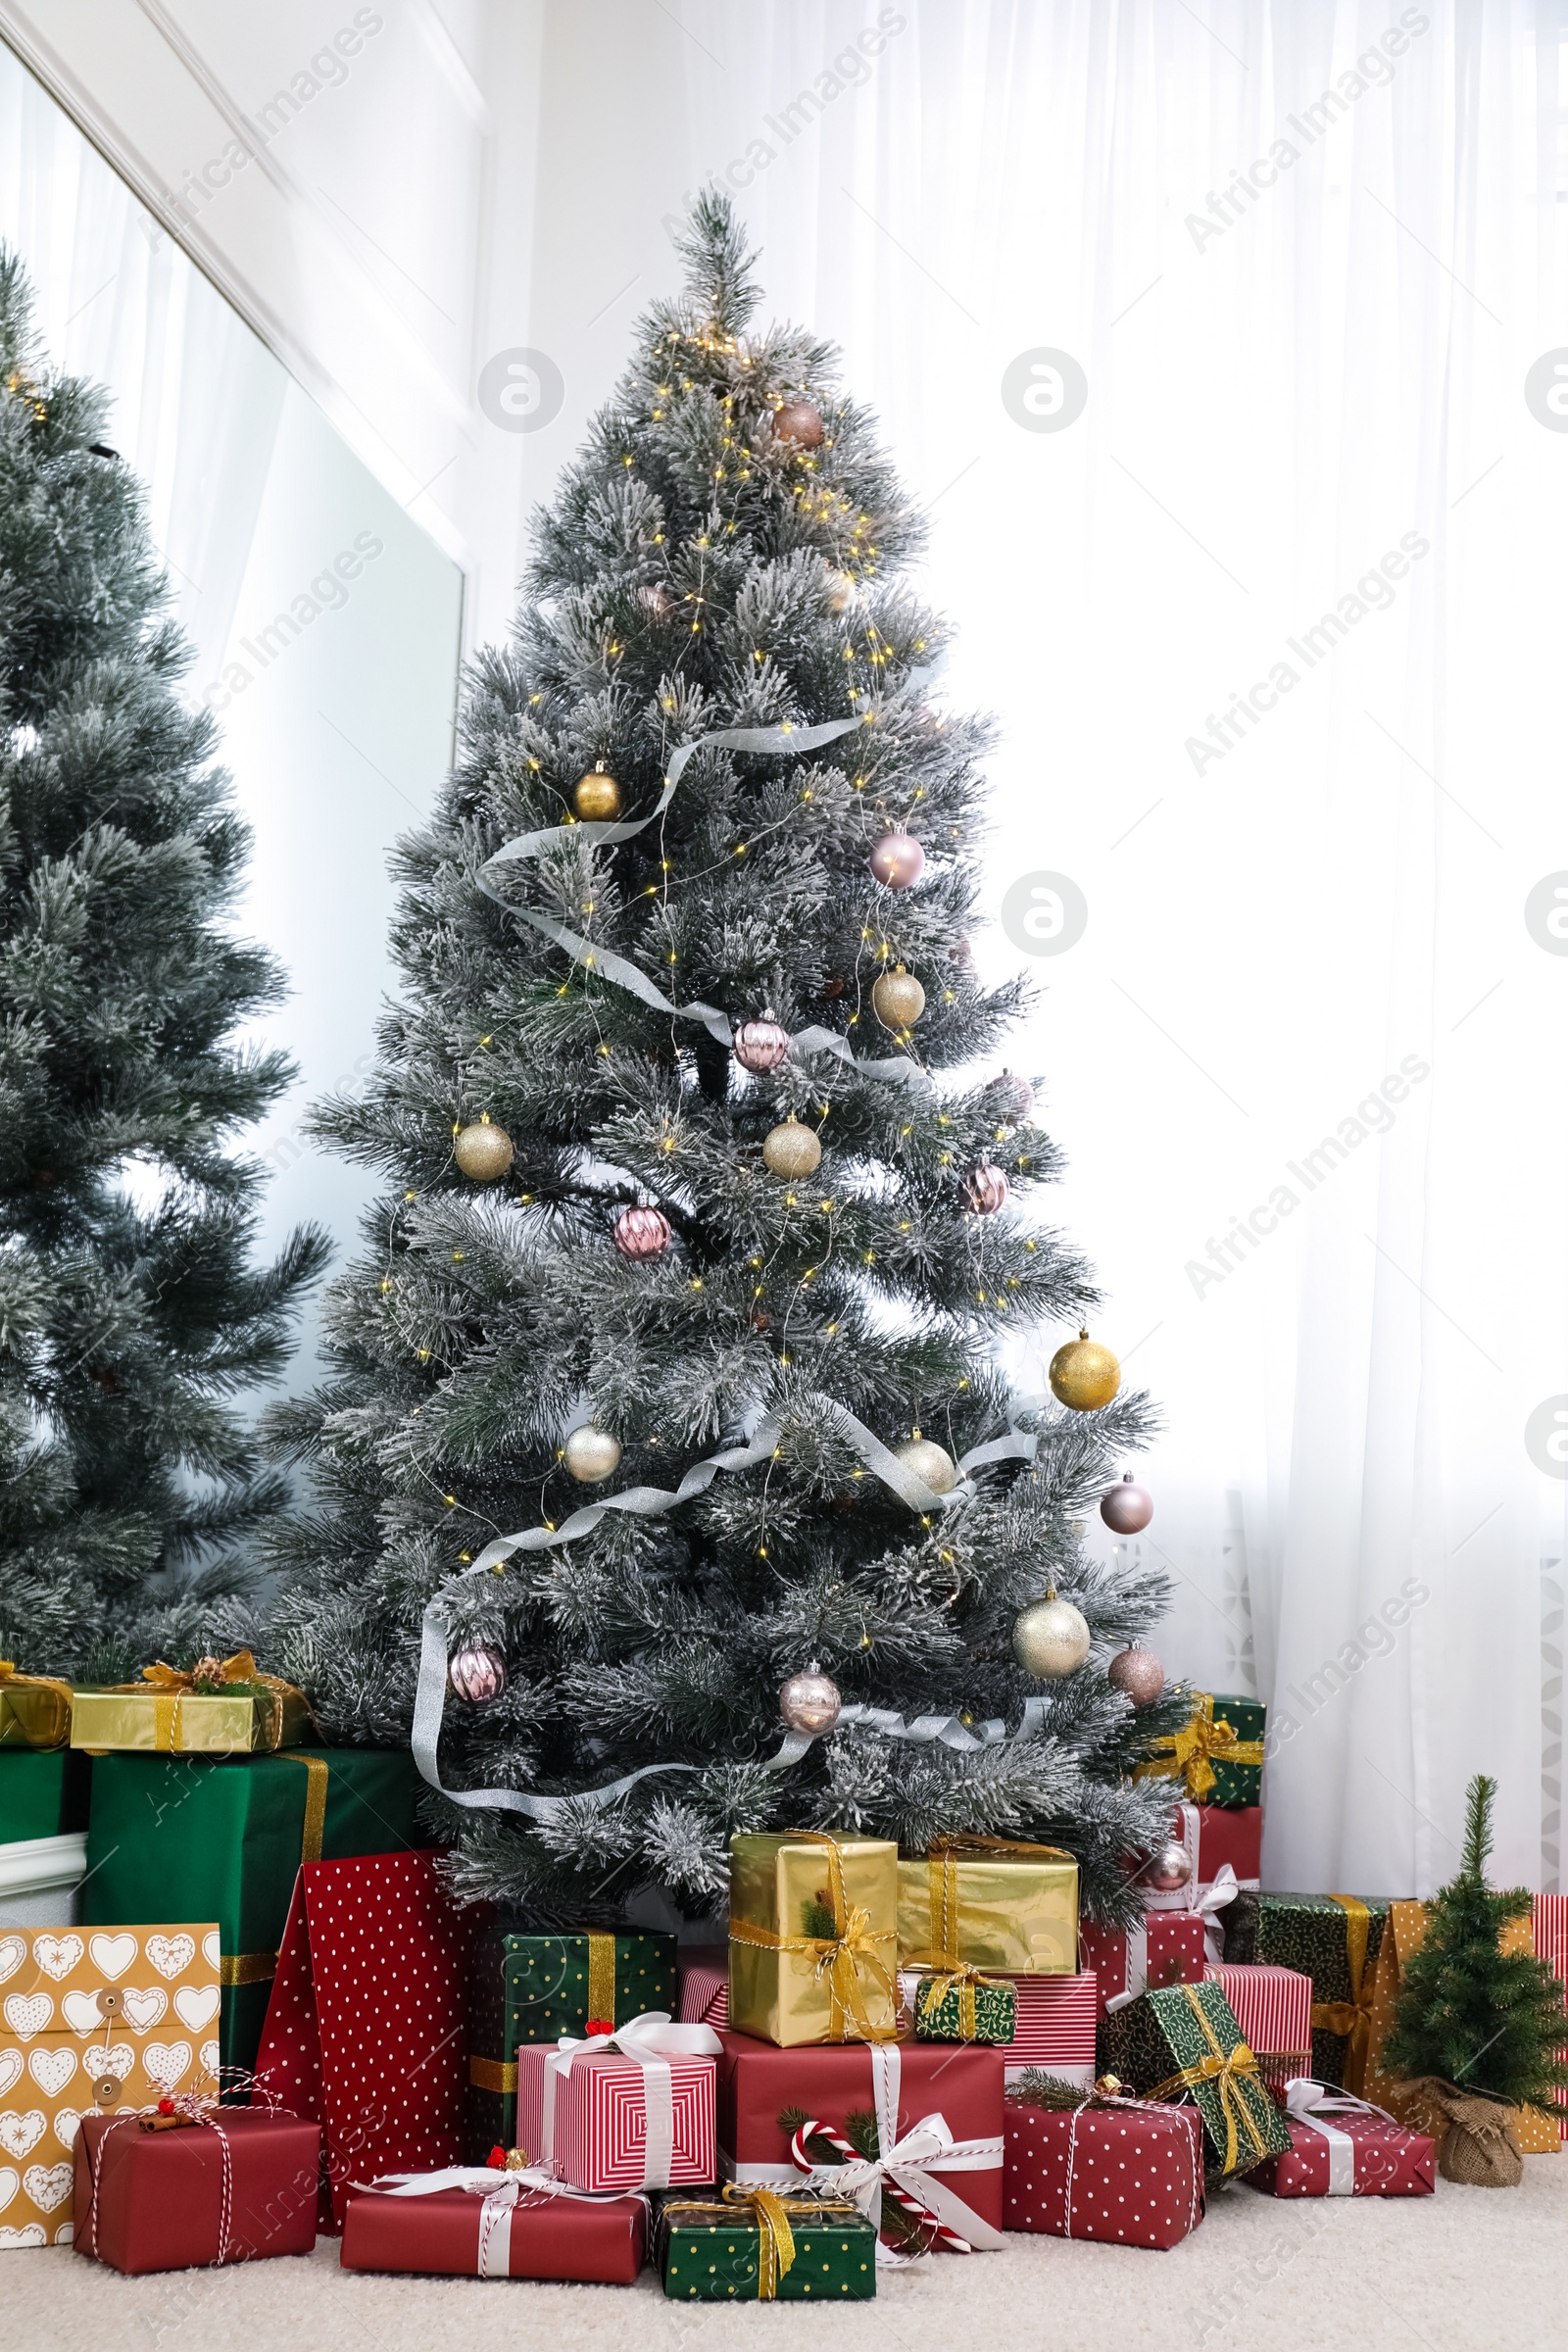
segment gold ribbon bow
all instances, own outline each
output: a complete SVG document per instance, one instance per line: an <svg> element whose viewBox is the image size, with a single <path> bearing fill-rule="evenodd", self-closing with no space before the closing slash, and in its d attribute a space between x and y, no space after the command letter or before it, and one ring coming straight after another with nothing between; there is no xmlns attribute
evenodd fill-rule
<svg viewBox="0 0 1568 2352"><path fill-rule="evenodd" d="M9 1686L17 1690L46 1690L55 1693L55 1702L51 1713L48 1737L36 1744L51 1748L63 1744L69 1733L74 1689L69 1683L56 1678L20 1673L12 1660L0 1659L0 1690Z"/></svg>
<svg viewBox="0 0 1568 2352"><path fill-rule="evenodd" d="M281 1746L285 1697L295 1697L310 1714L309 1703L300 1689L280 1678L259 1671L252 1651L244 1649L220 1661L215 1657L199 1659L190 1671L179 1670L160 1659L142 1670L142 1683L114 1686L121 1690L135 1690L151 1684L157 1708L156 1745L160 1750L172 1749L180 1706L185 1695L198 1691L198 1687L242 1685L266 1690L270 1702L269 1746L275 1751Z"/></svg>
<svg viewBox="0 0 1568 2352"><path fill-rule="evenodd" d="M1347 1916L1347 1952L1351 1992L1350 2001L1313 2002L1311 2010L1311 2028L1348 2037L1348 2043L1343 2071L1345 2087L1359 2094L1364 2084L1372 2023L1371 1985L1366 1980L1366 1960L1371 1915L1365 1903L1351 1895L1334 1894L1327 1898L1343 1906Z"/></svg>
<svg viewBox="0 0 1568 2352"><path fill-rule="evenodd" d="M726 2181L721 2192L725 2203L749 2207L756 2215L759 2228L759 2300L775 2299L778 2280L792 2267L797 2250L789 2217L790 2203L765 2186L742 2186ZM792 2201L797 2212L803 2210L803 2200Z"/></svg>
<svg viewBox="0 0 1568 2352"><path fill-rule="evenodd" d="M1200 1693L1189 1725L1156 1740L1151 1758L1135 1768L1133 1778L1164 1777L1183 1781L1189 1800L1200 1804L1216 1784L1215 1761L1261 1768L1265 1756L1262 1740L1241 1740L1227 1718L1212 1719L1212 1697Z"/></svg>
<svg viewBox="0 0 1568 2352"><path fill-rule="evenodd" d="M1225 2175L1234 2172L1239 2148L1239 2126L1244 2126L1254 2150L1262 2155L1267 2144L1240 2090L1240 2082L1250 2080L1262 2087L1254 2054L1243 2040L1229 2053L1222 2051L1211 2023L1191 1984L1180 1986L1210 2046L1200 2060L1152 2088L1147 2096L1158 2100L1206 2082L1217 2087L1226 2126Z"/></svg>
<svg viewBox="0 0 1568 2352"><path fill-rule="evenodd" d="M825 1848L834 1934L830 1936L790 1936L732 1918L729 1925L729 1939L775 1951L804 1952L814 1956L816 1977L827 1980L830 2039L857 2038L869 2042L896 2039L896 2021L880 2028L871 2024L861 1989L861 1973L879 1981L887 1995L892 2015L897 2006L893 1973L876 1947L897 1944L895 1930L872 1931L867 1910L848 1903L844 1879L842 1848L838 1839L823 1831L785 1831L785 1837L812 1842Z"/></svg>
<svg viewBox="0 0 1568 2352"><path fill-rule="evenodd" d="M943 1952L929 1967L918 1972L921 1980L920 1991L916 1997L916 2014L920 2015L922 1998L927 2012L941 2006L950 1991L956 1990L959 1998L960 2038L967 2043L979 2039L975 1990L979 1985L1004 1987L1006 1981L984 1973L977 1966L955 1955Z"/></svg>

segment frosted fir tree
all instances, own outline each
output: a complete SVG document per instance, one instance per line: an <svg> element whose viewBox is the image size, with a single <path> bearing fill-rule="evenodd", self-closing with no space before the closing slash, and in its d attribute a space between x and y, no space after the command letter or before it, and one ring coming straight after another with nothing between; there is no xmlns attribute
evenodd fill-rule
<svg viewBox="0 0 1568 2352"><path fill-rule="evenodd" d="M1171 1793L1123 1775L1188 1709L1175 1691L1136 1709L1105 1677L1109 1654L1152 1628L1166 1596L1158 1575L1090 1564L1073 1532L1151 1421L1136 1395L1082 1412L1010 1399L998 1342L1042 1328L1068 1340L1096 1299L1082 1259L1039 1219L1037 1196L1060 1165L1022 1083L992 1058L1025 993L983 988L971 963L987 725L940 712L927 687L945 633L908 582L922 528L824 343L790 326L754 333L751 259L725 200L704 196L685 239L686 293L651 311L626 374L539 521L513 642L478 659L467 681L460 760L429 826L400 846L394 947L404 980L365 1100L326 1104L317 1130L388 1180L360 1261L329 1295L333 1383L274 1418L279 1445L313 1461L317 1497L276 1545L288 1578L270 1661L307 1686L332 1738L409 1738L424 1622L420 1751L451 1664L438 1757L459 1886L548 1920L611 1916L648 1885L698 1916L722 1904L732 1830L838 1823L895 1835L912 1852L944 1829L1022 1837L1071 1847L1102 1912L1126 1909L1125 1855L1163 1841Z"/></svg>
<svg viewBox="0 0 1568 2352"><path fill-rule="evenodd" d="M0 248L0 1652L24 1667L112 1678L163 1651L176 1660L252 1629L243 1598L245 1542L286 1496L286 1483L263 1459L240 1393L282 1368L301 1293L326 1263L323 1237L301 1229L270 1268L252 1263L252 1237L262 1174L232 1144L291 1081L291 1063L235 1042L236 1027L284 994L273 960L229 928L249 843L215 754L215 722L179 699L188 653L170 621L140 485L104 442L108 398L99 387L49 370L31 333L29 290L18 259Z"/></svg>

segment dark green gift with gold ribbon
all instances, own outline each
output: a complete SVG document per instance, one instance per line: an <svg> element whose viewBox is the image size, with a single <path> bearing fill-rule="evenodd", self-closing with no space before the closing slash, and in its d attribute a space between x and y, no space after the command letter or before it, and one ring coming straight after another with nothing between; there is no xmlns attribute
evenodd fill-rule
<svg viewBox="0 0 1568 2352"><path fill-rule="evenodd" d="M1102 2019L1097 2035L1097 2058L1102 2075L1115 2076L1121 2088L1143 2096L1195 2103L1202 2119L1207 2146L1205 2175L1216 2181L1236 2178L1271 2156L1289 2154L1292 2143L1284 2119L1257 2071L1257 2063L1218 1984L1206 1982L1152 1990Z"/></svg>
<svg viewBox="0 0 1568 2352"><path fill-rule="evenodd" d="M1228 1963L1283 1965L1310 1976L1312 1983L1312 2077L1363 2096L1370 2043L1372 1993L1376 1963L1390 1908L1389 1900L1344 1894L1264 1893L1243 1890L1221 1916Z"/></svg>
<svg viewBox="0 0 1568 2352"><path fill-rule="evenodd" d="M468 1981L468 2084L465 2116L465 2149L469 2162L484 2163L492 2146L515 2143L516 2050L529 2042L555 2043L561 2036L605 2032L652 2009L673 2014L676 2004L676 1937L668 1933L641 1930L541 1934L505 1921L491 1926L477 1941Z"/></svg>
<svg viewBox="0 0 1568 2352"><path fill-rule="evenodd" d="M916 1976L912 2002L914 2037L918 2040L993 2044L1008 2044L1016 2037L1016 1991L1009 1982L985 1975L970 1963L957 1962Z"/></svg>
<svg viewBox="0 0 1568 2352"><path fill-rule="evenodd" d="M1229 1809L1249 1808L1260 1804L1266 1712L1265 1704L1250 1697L1195 1691L1193 1713L1186 1727L1155 1741L1151 1755L1134 1769L1134 1779L1167 1778L1178 1784L1188 1801Z"/></svg>
<svg viewBox="0 0 1568 2352"><path fill-rule="evenodd" d="M247 2068L254 2063L296 1876L302 1862L426 1847L430 1838L417 1826L416 1805L425 1788L408 1750L289 1747L276 1754L219 1756L121 1752L97 1756L93 1762L86 1875L78 1902L83 1926L156 1924L172 1919L217 1920L220 1933L220 2060Z"/></svg>
<svg viewBox="0 0 1568 2352"><path fill-rule="evenodd" d="M655 2256L668 2298L721 2301L816 2299L839 2302L875 2297L877 2233L853 2202L820 2195L801 2195L730 2183L721 2188L659 2191Z"/></svg>

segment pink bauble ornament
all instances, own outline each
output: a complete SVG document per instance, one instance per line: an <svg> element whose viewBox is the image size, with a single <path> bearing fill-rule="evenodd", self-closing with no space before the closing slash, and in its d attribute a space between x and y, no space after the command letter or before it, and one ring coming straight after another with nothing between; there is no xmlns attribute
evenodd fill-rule
<svg viewBox="0 0 1568 2352"><path fill-rule="evenodd" d="M1027 1119L1033 1107L1034 1090L1025 1079L1005 1068L985 1088L984 1101L988 1111L1003 1125L1015 1126Z"/></svg>
<svg viewBox="0 0 1568 2352"><path fill-rule="evenodd" d="M1100 1503L1100 1513L1103 1522L1116 1533L1126 1535L1136 1534L1149 1525L1153 1515L1153 1501L1148 1491L1135 1483L1129 1470L1120 1483L1108 1489Z"/></svg>
<svg viewBox="0 0 1568 2352"><path fill-rule="evenodd" d="M668 1250L671 1240L671 1229L668 1219L655 1206L643 1204L622 1209L615 1221L613 1232L614 1247L621 1255L631 1260L645 1260L659 1257Z"/></svg>
<svg viewBox="0 0 1568 2352"><path fill-rule="evenodd" d="M1192 1874L1191 1860L1184 1845L1172 1842L1160 1847L1145 1867L1135 1875L1157 1892L1174 1892L1188 1883Z"/></svg>
<svg viewBox="0 0 1568 2352"><path fill-rule="evenodd" d="M461 1699L474 1706L489 1704L503 1693L507 1685L507 1668L502 1652L492 1644L469 1644L456 1652L449 1663L448 1679L451 1690Z"/></svg>
<svg viewBox="0 0 1568 2352"><path fill-rule="evenodd" d="M1111 1658L1106 1670L1108 1683L1127 1696L1136 1707L1153 1703L1163 1693L1165 1679L1162 1664L1153 1652L1136 1643Z"/></svg>
<svg viewBox="0 0 1568 2352"><path fill-rule="evenodd" d="M965 1181L965 1192L970 1207L978 1214L993 1213L1001 1208L1008 1199L1009 1187L1006 1175L993 1164L983 1162L972 1169Z"/></svg>
<svg viewBox="0 0 1568 2352"><path fill-rule="evenodd" d="M655 622L662 622L668 618L674 605L669 592L662 582L641 585L635 590L636 601L644 612Z"/></svg>
<svg viewBox="0 0 1568 2352"><path fill-rule="evenodd" d="M890 832L877 841L869 856L870 869L877 880L889 888L901 890L908 888L920 878L925 862L925 854L921 843L911 835L902 832Z"/></svg>
<svg viewBox="0 0 1568 2352"><path fill-rule="evenodd" d="M761 1017L742 1024L735 1034L734 1051L736 1058L744 1068L753 1073L764 1073L771 1070L784 1060L790 1049L790 1032L767 1011Z"/></svg>
<svg viewBox="0 0 1568 2352"><path fill-rule="evenodd" d="M814 1666L790 1677L782 1687L780 1694L780 1715L786 1725L794 1730L818 1736L832 1729L837 1722L841 1711L841 1694L832 1680Z"/></svg>

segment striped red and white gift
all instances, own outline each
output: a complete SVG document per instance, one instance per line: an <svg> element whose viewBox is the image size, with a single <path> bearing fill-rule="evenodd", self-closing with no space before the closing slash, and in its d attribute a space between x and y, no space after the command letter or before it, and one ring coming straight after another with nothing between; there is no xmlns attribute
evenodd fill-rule
<svg viewBox="0 0 1568 2352"><path fill-rule="evenodd" d="M1546 1962L1560 1982L1568 1988L1568 1894L1541 1895L1535 1897L1533 1921L1533 1938L1536 1955ZM1557 2089L1553 2096L1553 2104L1559 2114L1559 2137L1568 2140L1568 2085ZM1568 2060L1568 2047L1558 2055Z"/></svg>
<svg viewBox="0 0 1568 2352"><path fill-rule="evenodd" d="M1070 1977L1019 1977L1010 1979L1016 1995L1017 2015L1014 2041L1001 2047L1007 2081L1013 2081L1024 2068L1042 2068L1059 2078L1088 2089L1095 2081L1097 1980L1092 1969Z"/></svg>
<svg viewBox="0 0 1568 2352"><path fill-rule="evenodd" d="M716 2027L728 2025L727 1977L727 1955L723 1948L703 1946L679 1955L677 1960L678 1982L677 2022L704 2023Z"/></svg>
<svg viewBox="0 0 1568 2352"><path fill-rule="evenodd" d="M1305 1973L1271 1964L1220 1964L1207 1966L1206 1980L1219 1984L1241 2027L1243 2037L1259 2062L1259 2072L1267 2082L1280 2083L1310 2066L1312 1981Z"/></svg>
<svg viewBox="0 0 1568 2352"><path fill-rule="evenodd" d="M552 2045L524 2044L517 2050L517 2143L535 2161L545 2163L572 2186L597 2193L623 2193L647 2186L709 2184L716 2178L715 2110L715 2063L712 2057L671 2055L659 2062L668 2075L668 2160L650 2167L649 2098L663 2098L662 2077L650 2086L639 2060L604 2048L580 2052L547 2086L547 2068L559 2055ZM552 2114L545 2118L547 2092Z"/></svg>

